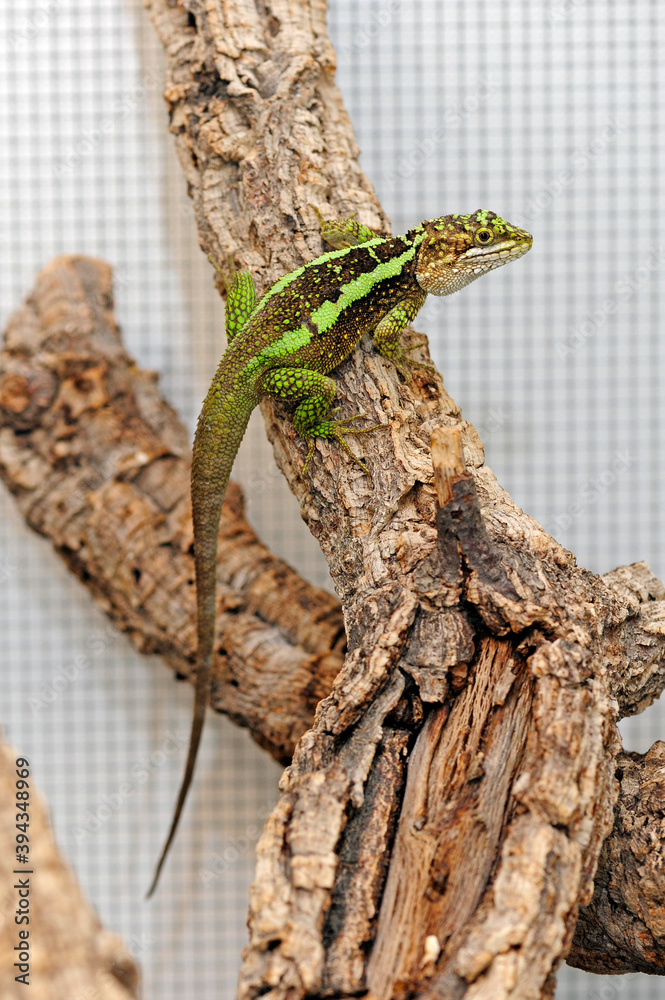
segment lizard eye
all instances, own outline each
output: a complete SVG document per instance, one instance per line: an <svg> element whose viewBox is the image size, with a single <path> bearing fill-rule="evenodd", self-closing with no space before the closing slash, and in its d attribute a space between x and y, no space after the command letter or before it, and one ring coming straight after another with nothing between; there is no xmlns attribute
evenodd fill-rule
<svg viewBox="0 0 665 1000"><path fill-rule="evenodd" d="M494 235L491 229L487 228L481 228L476 231L474 238L477 245L486 246L490 244L494 239Z"/></svg>

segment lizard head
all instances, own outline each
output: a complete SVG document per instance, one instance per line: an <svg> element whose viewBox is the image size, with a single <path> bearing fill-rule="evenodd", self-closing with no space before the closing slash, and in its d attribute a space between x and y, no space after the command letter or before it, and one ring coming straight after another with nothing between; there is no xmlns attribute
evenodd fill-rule
<svg viewBox="0 0 665 1000"><path fill-rule="evenodd" d="M488 271L520 257L532 247L532 236L527 232L511 225L491 211L479 210L469 215L449 215L423 223L419 228L424 234L418 248L416 263L416 279L425 292L437 295L447 295L458 290Z"/></svg>

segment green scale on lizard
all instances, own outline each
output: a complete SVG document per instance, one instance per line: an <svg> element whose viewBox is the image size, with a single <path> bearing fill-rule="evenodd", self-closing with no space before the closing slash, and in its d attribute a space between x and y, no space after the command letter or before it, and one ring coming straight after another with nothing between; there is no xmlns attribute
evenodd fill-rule
<svg viewBox="0 0 665 1000"><path fill-rule="evenodd" d="M251 274L238 272L231 283L226 308L227 348L215 374L198 421L192 462L192 501L197 594L197 675L188 759L171 826L148 896L153 892L172 841L191 782L207 704L214 643L217 542L221 510L233 463L253 409L265 395L295 402L294 428L309 444L303 472L307 471L317 438L335 439L358 464L345 439L346 434L368 433L376 428L349 428L357 416L338 421L330 418L336 386L328 374L350 355L364 335L371 332L378 351L392 361L404 378L413 364L400 344L400 332L413 320L429 294L449 295L483 274L525 254L531 248L532 236L485 209L468 215L450 215L422 223L402 236L382 237L353 220L321 222L321 235L334 249L279 279L258 302Z"/></svg>

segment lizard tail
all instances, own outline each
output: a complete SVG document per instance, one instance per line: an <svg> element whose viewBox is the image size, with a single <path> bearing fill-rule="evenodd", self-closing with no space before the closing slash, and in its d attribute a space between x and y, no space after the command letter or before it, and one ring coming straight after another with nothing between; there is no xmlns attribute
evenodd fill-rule
<svg viewBox="0 0 665 1000"><path fill-rule="evenodd" d="M194 697L194 708L187 759L170 829L146 897L151 897L157 885L161 871L174 838L192 780L206 712L214 653L217 553L217 545L221 512L232 466L253 409L258 399L228 400L221 408L212 390L220 390L216 378L203 406L196 433L192 469L192 507L194 527L197 605L197 673Z"/></svg>

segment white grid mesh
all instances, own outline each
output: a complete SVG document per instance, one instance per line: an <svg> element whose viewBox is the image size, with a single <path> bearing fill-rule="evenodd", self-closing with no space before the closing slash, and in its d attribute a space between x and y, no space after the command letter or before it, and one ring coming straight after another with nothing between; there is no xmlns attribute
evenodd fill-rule
<svg viewBox="0 0 665 1000"><path fill-rule="evenodd" d="M656 0L626 2L435 0L332 0L329 22L339 57L339 78L363 153L363 163L399 231L430 215L488 207L533 231L536 240L530 256L448 300L430 300L421 319L452 394L482 433L489 463L516 500L597 572L644 557L662 577L665 570L662 540L665 409L660 398L665 362L660 336L662 274L665 252L659 215L664 137L660 113L665 11ZM172 810L189 724L191 693L117 636L44 542L27 531L4 490L0 495L0 616L6 683L3 725L11 742L32 761L35 778L48 797L59 840L106 925L124 935L143 966L145 997L233 997L257 832L275 793L279 769L225 720L210 717L192 799L155 903L144 905L143 896ZM191 426L222 344L222 312L207 263L199 249L161 98L161 52L138 0L20 0L0 10L0 308L3 322L21 300L39 268L58 252L83 252L107 258L117 270L117 306L127 343L141 364L160 371L162 390ZM266 541L316 583L326 583L325 566L280 478L271 478L269 490L249 490L250 516ZM559 977L558 1000L662 997L660 981L642 976L597 978L565 969ZM235 473L241 481L272 462L259 419L253 421ZM629 748L643 750L663 733L662 709L656 707L622 727ZM87 656L66 686L58 679L77 656Z"/></svg>

